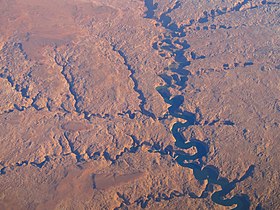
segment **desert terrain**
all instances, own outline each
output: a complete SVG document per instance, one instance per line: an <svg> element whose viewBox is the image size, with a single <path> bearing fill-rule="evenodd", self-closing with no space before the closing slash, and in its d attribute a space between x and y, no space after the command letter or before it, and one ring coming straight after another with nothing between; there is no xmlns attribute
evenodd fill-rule
<svg viewBox="0 0 280 210"><path fill-rule="evenodd" d="M228 209L247 210L280 209L280 2L276 0L212 0L206 1L192 0L0 0L0 186L0 210L39 210L43 209L63 210L135 210L140 209L157 210Z"/></svg>

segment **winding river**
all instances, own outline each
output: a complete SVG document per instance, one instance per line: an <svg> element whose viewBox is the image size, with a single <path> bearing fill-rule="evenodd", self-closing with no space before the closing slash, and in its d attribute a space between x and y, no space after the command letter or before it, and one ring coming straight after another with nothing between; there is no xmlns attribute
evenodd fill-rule
<svg viewBox="0 0 280 210"><path fill-rule="evenodd" d="M175 141L175 146L181 150L172 155L180 166L191 169L196 179L200 181L207 180L208 183L203 193L199 196L191 193L190 197L195 198L206 198L210 192L211 194L211 199L216 204L224 206L232 207L237 210L245 210L250 208L250 201L248 195L244 194L236 195L230 198L225 197L235 188L237 183L241 182L250 176L251 176L254 170L254 165L251 165L245 174L240 179L236 179L230 182L227 178L220 177L218 169L214 166L203 163L202 158L207 157L209 150L208 145L202 141L194 138L188 141L186 139L182 133L181 129L186 129L191 126L199 125L194 112L182 111L181 107L184 101L184 95L171 96L169 89L177 86L180 91L187 86L188 76L192 74L185 68L191 64L184 55L185 51L191 46L185 40L180 42L179 38L187 36L185 35L183 27L178 27L176 23L167 15L180 6L180 1L176 2L173 8L169 8L166 12L162 13L159 18L154 15L158 5L153 3L153 0L145 0L145 5L147 9L145 17L157 21L156 25L163 27L166 31L161 40L152 44L154 49L159 51L159 55L163 57L168 53L172 54L175 59L175 64L165 69L169 71L159 76L165 81L165 85L156 87L156 89L163 98L165 102L169 105L168 114L178 119L184 120L184 122L176 122L172 127L171 131ZM194 147L196 148L196 153L192 154L185 152L189 149ZM214 185L220 186L221 190L214 192ZM168 151L164 151L165 154L170 153Z"/></svg>

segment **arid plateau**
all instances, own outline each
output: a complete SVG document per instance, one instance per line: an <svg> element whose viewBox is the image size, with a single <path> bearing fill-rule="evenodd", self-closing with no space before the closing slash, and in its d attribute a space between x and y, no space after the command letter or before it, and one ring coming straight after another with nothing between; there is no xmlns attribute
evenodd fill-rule
<svg viewBox="0 0 280 210"><path fill-rule="evenodd" d="M280 6L279 0L74 0L0 0L0 210L141 210L190 210L194 209L280 210Z"/></svg>

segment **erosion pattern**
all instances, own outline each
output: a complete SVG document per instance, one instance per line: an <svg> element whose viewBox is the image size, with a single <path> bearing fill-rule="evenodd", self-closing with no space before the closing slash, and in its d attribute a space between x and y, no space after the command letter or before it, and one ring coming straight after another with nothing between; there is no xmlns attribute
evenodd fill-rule
<svg viewBox="0 0 280 210"><path fill-rule="evenodd" d="M0 0L0 25L0 29L0 209L91 209L95 210L160 209L279 209L279 182L280 116L279 9L279 2L258 0L246 1L235 0L231 1L121 0L39 0Z"/></svg>

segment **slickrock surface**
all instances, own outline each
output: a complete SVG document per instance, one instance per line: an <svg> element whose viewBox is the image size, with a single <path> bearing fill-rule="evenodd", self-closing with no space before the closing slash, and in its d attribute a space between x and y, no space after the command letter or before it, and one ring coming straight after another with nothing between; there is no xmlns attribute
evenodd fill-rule
<svg viewBox="0 0 280 210"><path fill-rule="evenodd" d="M9 0L0 0L0 201L0 209L58 209L124 210L128 209L173 210L210 209L280 209L280 46L280 2L276 0L213 0L209 1L187 0Z"/></svg>

